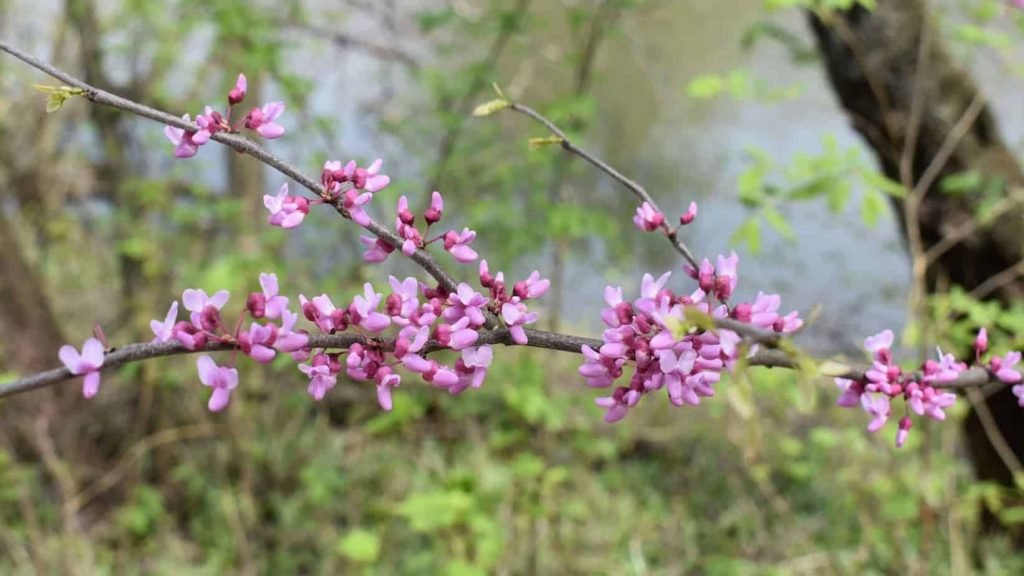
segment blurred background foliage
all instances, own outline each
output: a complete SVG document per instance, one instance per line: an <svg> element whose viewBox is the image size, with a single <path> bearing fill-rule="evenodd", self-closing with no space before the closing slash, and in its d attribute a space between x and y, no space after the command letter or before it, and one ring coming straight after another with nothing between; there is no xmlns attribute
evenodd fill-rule
<svg viewBox="0 0 1024 576"><path fill-rule="evenodd" d="M866 436L862 415L835 409L829 383L811 406L791 374L754 369L723 385L721 397L697 409L674 410L651 401L619 426L605 426L576 373L577 358L531 350L502 350L484 388L453 399L410 379L398 392L393 413L379 411L372 387L343 383L315 404L291 361L240 365L242 383L228 412L210 415L190 358L160 359L109 375L97 400L83 403L73 385L4 402L0 431L0 574L861 574L1024 573L1024 558L1003 536L979 534L979 514L986 508L1010 523L1024 522L1024 508L1011 504L1018 491L972 479L955 425L920 424L903 450L891 448L892 429ZM803 312L825 305L804 343L814 350L847 351L869 332L905 324L906 261L885 197L906 191L878 172L832 102L796 6L843 7L853 2L596 0L324 1L0 1L0 35L110 90L179 114L220 99L239 70L250 75L250 100L284 99L289 135L270 145L314 174L325 159L384 159L394 183L376 202L376 214L387 215L400 192L421 208L431 189L446 193L446 225L477 228L479 250L492 264L520 277L537 267L558 286L543 302L545 327L593 334L605 282L634 284L640 270L678 269L675 256L629 226L633 201L594 171L549 149L529 152L526 139L545 134L511 114L476 120L469 115L498 82L511 97L530 103L653 190L672 214L697 198L702 210L691 234L700 254L723 252L732 242L751 262L744 289L777 291ZM38 76L7 57L0 62L0 247L5 256L4 301L31 329L22 334L1 323L5 374L52 367L59 343L79 341L99 321L113 343L147 339L148 326L185 287L229 288L237 301L254 288L258 271L276 271L287 295L326 293L345 299L365 281L417 272L396 257L382 270L361 264L357 230L316 210L296 234L265 227L260 196L279 187L280 177L227 150L208 145L194 160L174 162L159 126L73 100L57 114L44 114ZM1019 102L1021 32L999 1L939 2L944 38L967 63L997 55L995 98ZM955 290L930 302L937 325L928 339L907 329L907 345L923 340L964 349L977 325L993 326L996 348L1021 347L1024 306L1001 306ZM945 194L978 187L983 173L944 181ZM1020 126L1007 129L1018 151L1024 135Z"/></svg>

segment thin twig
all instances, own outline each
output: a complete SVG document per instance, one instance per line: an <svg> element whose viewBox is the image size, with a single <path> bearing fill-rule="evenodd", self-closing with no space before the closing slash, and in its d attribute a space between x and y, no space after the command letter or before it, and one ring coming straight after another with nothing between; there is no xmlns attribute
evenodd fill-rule
<svg viewBox="0 0 1024 576"><path fill-rule="evenodd" d="M529 106L511 102L507 108L525 115L544 125L552 134L558 138L563 149L583 159L627 188L637 196L641 201L646 202L657 212L664 213L643 186L629 178L601 159L574 144L562 130L550 120ZM699 264L691 251L679 237L676 231L670 228L667 224L663 224L662 228L675 249L694 267L698 268Z"/></svg>
<svg viewBox="0 0 1024 576"><path fill-rule="evenodd" d="M86 98L98 104L118 109L168 125L186 130L197 131L199 126L165 112L146 106L99 89L67 73L15 48L0 40L0 49L70 86L82 89ZM321 183L305 174L298 168L241 135L217 132L211 138L241 153L248 154L292 179L319 197L323 197L326 193ZM449 291L454 292L457 288L457 283L425 249L419 249L409 257ZM400 249L403 242L397 235L371 218L366 229L395 248ZM332 205L342 216L349 217L340 200Z"/></svg>
<svg viewBox="0 0 1024 576"><path fill-rule="evenodd" d="M1005 286L1024 274L1024 260L1020 260L996 274L990 277L970 291L969 295L973 298L978 299L983 299L993 292Z"/></svg>

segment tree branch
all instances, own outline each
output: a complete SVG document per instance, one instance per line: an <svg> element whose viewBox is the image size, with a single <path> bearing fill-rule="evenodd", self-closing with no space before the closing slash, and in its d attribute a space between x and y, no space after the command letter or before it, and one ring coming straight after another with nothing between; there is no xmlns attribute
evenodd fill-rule
<svg viewBox="0 0 1024 576"><path fill-rule="evenodd" d="M664 213L643 186L623 174L606 162L574 144L562 130L550 120L535 110L526 105L510 102L507 108L525 115L544 125L553 135L560 139L560 145L567 151L583 159L603 172L630 190L643 202L647 202L657 212ZM699 268L699 264L691 251L679 237L676 231L672 230L667 224L663 224L662 228L675 249L695 268Z"/></svg>
<svg viewBox="0 0 1024 576"><path fill-rule="evenodd" d="M118 109L171 126L197 132L198 126L165 112L129 100L97 88L67 73L15 48L0 40L0 50L13 56L70 86L82 89L86 98L95 103ZM319 197L324 197L325 191L320 182L303 173L300 169L241 135L217 132L211 138L241 153L248 154L292 179ZM458 285L430 253L423 249L419 249L409 257L449 291L454 292ZM402 248L402 239L372 218L366 229L398 250ZM332 205L338 212L347 218L347 212L339 202Z"/></svg>

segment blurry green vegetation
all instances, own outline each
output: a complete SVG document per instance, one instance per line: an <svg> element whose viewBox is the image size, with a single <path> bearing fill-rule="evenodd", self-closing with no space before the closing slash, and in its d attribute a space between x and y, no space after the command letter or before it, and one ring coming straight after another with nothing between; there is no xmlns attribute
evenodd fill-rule
<svg viewBox="0 0 1024 576"><path fill-rule="evenodd" d="M242 383L226 413L210 416L190 358L165 359L110 374L96 402L75 404L74 442L50 455L12 442L0 450L0 574L94 574L684 574L737 575L947 573L975 564L990 574L1024 574L1024 559L999 537L977 534L982 506L1013 520L1023 518L1002 487L974 482L958 447L959 406L945 424L921 424L901 451L893 449L894 424L868 437L862 413L834 408L830 382L797 380L794 373L753 369L721 384L722 395L697 408L674 409L653 398L620 425L606 426L576 372L577 358L537 351L502 350L483 389L452 398L412 378L398 389L393 412L380 412L371 386L340 382L323 403L312 403L292 362L282 359L267 367L242 363ZM607 244L609 264L629 256L633 231L628 219L632 198L593 194L600 178L578 162L565 164L556 147L527 150L528 138L547 136L526 123L500 115L483 120L469 118L472 107L488 99L493 70L507 70L512 55L538 49L524 38L526 30L561 41L567 72L560 85L546 87L534 103L575 138L600 124L600 111L584 84L593 59L585 41L621 35L620 19L649 2L567 3L565 18L554 23L509 1L492 1L468 13L449 7L419 13L417 31L437 44L437 59L415 77L433 108L412 116L380 117L380 128L405 142L452 206L469 206L450 217L480 230L480 251L497 262L546 259L545 240L573 248L596 240ZM144 339L147 325L183 287L228 288L237 304L254 287L257 272L275 269L282 277L282 292L292 297L312 286L342 297L376 274L347 255L358 249L351 229L328 218L309 222L310 235L296 240L277 229L263 230L246 246L244 221L258 193L227 190L195 179L198 161L155 172L140 168L115 185L128 203L105 210L65 209L22 223L18 230L54 292L55 311L79 335L98 319L116 342ZM167 71L152 88L152 96L184 109L222 92L235 68L260 71L286 93L290 111L299 111L316 71L289 72L278 33L280 19L317 20L295 3L179 3L169 16L150 2L124 2L115 17L144 31L155 65L172 69L182 40L175 31L190 24L239 49L226 52L231 65L207 61L187 86ZM781 161L755 149L737 187L750 218L733 237L755 250L763 224L786 238L795 235L783 215L786 202L822 199L838 213L859 184L864 222L872 223L899 186L881 177L856 153L825 139L820 153ZM945 344L966 346L977 325L997 326L993 339L1002 348L1020 347L1024 309L1000 310L955 292L935 304ZM710 72L689 85L691 96L771 99L788 95L741 72ZM124 273L119 255L141 262L143 310L121 311L114 296ZM423 179L396 179L394 189L422 202ZM166 158L167 146L147 123L144 143ZM851 2L769 1L766 6L847 5ZM303 127L329 135L322 118L302 118ZM510 37L505 57L488 52L503 35ZM139 47L121 37L111 51L121 54ZM808 385L823 387L816 401L809 401ZM950 194L966 184L946 180ZM202 155L218 159L212 145Z"/></svg>

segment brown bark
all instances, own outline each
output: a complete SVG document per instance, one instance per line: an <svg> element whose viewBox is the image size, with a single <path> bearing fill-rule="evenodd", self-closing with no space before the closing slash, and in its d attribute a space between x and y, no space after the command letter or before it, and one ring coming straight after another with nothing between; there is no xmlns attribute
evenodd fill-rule
<svg viewBox="0 0 1024 576"><path fill-rule="evenodd" d="M966 117L980 89L945 51L923 0L883 0L873 12L859 8L829 15L810 15L810 21L833 89L856 129L873 149L885 174L895 180L917 184L927 172L957 124ZM1023 244L1020 231L1024 222L1024 207L1019 205L943 254L927 272L928 289L933 292L947 280L969 290L1021 260ZM989 108L984 105L974 121L970 122L948 157L930 188L943 177L971 170L979 171L987 181L997 180L1001 196L1024 185L1021 168L1004 142ZM983 193L977 189L957 198L931 188L923 198L918 219L925 250L956 228L972 220ZM994 449L973 411L965 426L969 452L978 477L1012 486L1011 473ZM1019 459L1024 458L1024 417L1007 387L986 401L1002 434ZM1024 295L1024 283L1018 277L990 295L1006 304ZM902 200L892 201L902 223L906 205ZM912 162L906 155L905 148L913 151ZM1024 543L1024 533L1017 533L1018 542Z"/></svg>

